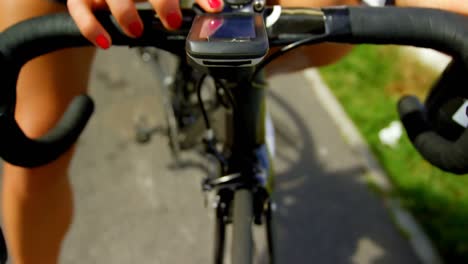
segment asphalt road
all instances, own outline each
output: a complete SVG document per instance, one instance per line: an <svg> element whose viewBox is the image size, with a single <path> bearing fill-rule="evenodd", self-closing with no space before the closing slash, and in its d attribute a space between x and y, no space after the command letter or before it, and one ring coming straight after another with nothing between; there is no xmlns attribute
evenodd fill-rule
<svg viewBox="0 0 468 264"><path fill-rule="evenodd" d="M71 173L75 193L76 211L73 226L64 246L61 263L140 263L211 263L213 240L213 210L205 208L199 182L210 167L205 159L194 153L184 153L182 159L186 166L178 168L174 165L167 139L162 133L156 134L148 145L137 145L134 140L134 126L138 119L145 118L150 126L165 126L157 83L148 66L138 58L135 51L122 48L115 48L98 54L92 76L91 93L96 103L96 113L81 139ZM275 193L278 205L277 218L279 228L279 263L419 263L405 238L393 224L390 216L381 200L368 189L364 179L365 169L346 144L328 115L320 106L302 75L289 75L270 79L271 88L269 103L276 130L277 155L275 159L278 185ZM262 260L266 253L261 240L256 251Z"/></svg>

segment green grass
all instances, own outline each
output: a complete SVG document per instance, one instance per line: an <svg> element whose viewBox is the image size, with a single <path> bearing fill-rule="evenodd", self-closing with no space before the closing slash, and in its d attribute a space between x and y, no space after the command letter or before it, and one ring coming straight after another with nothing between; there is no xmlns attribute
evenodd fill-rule
<svg viewBox="0 0 468 264"><path fill-rule="evenodd" d="M400 196L404 204L415 216L425 229L432 239L447 263L468 263L468 177L459 177L445 173L433 167L422 159L413 148L405 135L399 142L398 147L392 148L381 144L378 138L378 132L392 121L398 119L396 105L399 97L403 94L416 94L421 97L425 96L436 75L430 70L401 54L396 47L359 46L348 56L339 63L320 69L322 76L357 126L393 182L396 189L396 195Z"/></svg>

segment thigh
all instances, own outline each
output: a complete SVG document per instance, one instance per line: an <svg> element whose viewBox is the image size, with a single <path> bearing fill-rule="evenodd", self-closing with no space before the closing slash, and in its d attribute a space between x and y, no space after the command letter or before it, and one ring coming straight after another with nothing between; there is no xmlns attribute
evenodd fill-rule
<svg viewBox="0 0 468 264"><path fill-rule="evenodd" d="M94 48L79 48L77 49L66 49L42 56L27 63L21 70L17 86L17 103L15 111L15 116L20 126L29 137L38 137L44 134L55 125L74 96L86 92L91 64L94 56ZM19 21L36 16L58 12L66 11L66 6L47 0L0 0L0 31ZM26 174L32 173L63 174L69 164L70 152L56 161L46 166L31 170L23 169L8 165L4 168L8 171L16 171Z"/></svg>

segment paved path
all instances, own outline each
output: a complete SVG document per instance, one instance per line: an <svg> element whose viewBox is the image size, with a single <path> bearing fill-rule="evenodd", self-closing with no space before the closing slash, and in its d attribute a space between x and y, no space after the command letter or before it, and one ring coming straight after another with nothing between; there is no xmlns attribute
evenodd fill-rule
<svg viewBox="0 0 468 264"><path fill-rule="evenodd" d="M76 213L74 224L65 244L61 264L81 263L163 263L211 263L213 218L211 210L204 208L199 182L208 168L205 160L190 152L182 156L188 165L182 169L174 168L166 137L156 134L150 144L141 145L134 143L133 126L140 116L145 116L150 124L163 126L157 83L146 65L137 58L136 51L115 47L111 51L99 53L92 76L92 95L97 103L96 113L80 141L77 155L72 167L72 181L75 189ZM278 183L277 191L279 232L279 263L371 263L375 264L394 263L419 263L408 243L398 231L380 199L368 189L364 179L365 169L346 144L332 121L316 100L306 80L300 75L289 75L272 79L269 102L276 128L278 153L276 160ZM266 253L260 242L258 251L260 259Z"/></svg>

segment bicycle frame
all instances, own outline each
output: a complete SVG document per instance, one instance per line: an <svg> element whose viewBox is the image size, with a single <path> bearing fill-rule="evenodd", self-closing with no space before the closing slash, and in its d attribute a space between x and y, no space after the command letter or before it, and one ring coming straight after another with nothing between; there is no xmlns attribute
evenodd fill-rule
<svg viewBox="0 0 468 264"><path fill-rule="evenodd" d="M244 76L242 79L228 78L224 85L229 91L233 111L225 113L226 123L224 149L226 154L218 154L224 157L217 157L221 165L219 175L214 180L207 177L202 186L205 191L216 191L215 208L215 218L214 263L219 264L223 263L225 256L226 225L234 223L236 229L232 233L236 236L243 233L241 238L233 238L233 259L238 259L233 263L252 263L252 224L265 224L268 252L270 263L274 263L274 247L273 202L270 195L273 190L274 176L272 162L266 141L266 130L265 126L266 116L266 95L267 87L262 74L252 83L248 75L234 73L238 70L234 68L229 71L234 76ZM176 123L177 127L168 129L168 137L170 138L185 125L175 121L178 117L174 108L180 107L179 103L187 98L196 91L187 89L189 85L193 85L192 76L201 74L184 59L185 54L173 53L178 59L177 68L172 78L168 76L169 72L164 70L164 63L159 56L153 56L148 52L151 59L144 59L150 62L159 76L163 103L169 115L174 114L176 118L167 117L168 127ZM177 152L181 149L176 142L172 142L173 151ZM235 203L237 193L242 193L242 198ZM243 220L243 224L237 224L236 215ZM144 51L140 50L140 54L145 58ZM177 105L171 104L173 100L177 101ZM214 154L206 149L207 154Z"/></svg>
<svg viewBox="0 0 468 264"><path fill-rule="evenodd" d="M240 260L234 263L249 263L252 259L252 253L243 251L252 248L252 244L247 242L251 239L251 230L244 230L252 225L236 223L238 217L245 217L258 224L262 224L262 218L267 222L266 233L270 263L274 263L274 249L272 218L271 210L272 206L271 193L273 189L273 182L274 178L272 164L265 139L265 127L266 111L265 106L266 86L262 83L232 82L232 87L228 85L232 91L233 97L236 107L231 119L232 123L232 142L230 146L231 155L228 160L228 170L221 175L239 175L232 179L232 183L219 188L216 209L217 226L216 231L216 242L215 263L222 263L224 252L225 224L234 223L233 253L233 260ZM248 191L242 195L246 198L236 199L240 189ZM245 238L236 238L235 236L248 236ZM247 213L241 210L248 210Z"/></svg>

